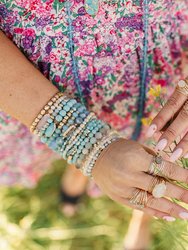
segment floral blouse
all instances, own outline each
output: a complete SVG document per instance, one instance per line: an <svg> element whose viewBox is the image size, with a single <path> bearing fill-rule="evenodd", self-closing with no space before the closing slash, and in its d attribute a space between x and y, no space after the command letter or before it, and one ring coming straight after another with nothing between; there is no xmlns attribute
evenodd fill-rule
<svg viewBox="0 0 188 250"><path fill-rule="evenodd" d="M140 74L141 56L143 48L144 33L143 14L143 0L0 0L0 28L16 45L35 66L55 85L69 96L74 96L97 114L99 118L107 122L126 136L131 137L138 123L139 101L141 92L145 91L144 109L140 120L145 126L161 105L155 101L155 91L147 93L149 89L166 91L166 98L172 91L178 79L183 76L183 70L186 59L186 51L188 47L188 0L149 0L149 9L147 43L147 80L142 90L140 84ZM0 112L0 184L19 184L33 186L54 157L53 153L34 136L30 134L27 128L16 120L5 113ZM93 14L91 7L95 10Z"/></svg>

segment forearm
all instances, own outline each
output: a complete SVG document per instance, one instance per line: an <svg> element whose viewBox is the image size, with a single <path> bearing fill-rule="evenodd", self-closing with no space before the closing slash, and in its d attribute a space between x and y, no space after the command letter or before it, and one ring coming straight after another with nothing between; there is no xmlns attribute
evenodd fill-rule
<svg viewBox="0 0 188 250"><path fill-rule="evenodd" d="M50 81L43 76L25 57L13 43L0 31L0 109L14 117L29 127L34 119L37 115L41 109L52 96L58 91L56 87L50 83Z"/></svg>

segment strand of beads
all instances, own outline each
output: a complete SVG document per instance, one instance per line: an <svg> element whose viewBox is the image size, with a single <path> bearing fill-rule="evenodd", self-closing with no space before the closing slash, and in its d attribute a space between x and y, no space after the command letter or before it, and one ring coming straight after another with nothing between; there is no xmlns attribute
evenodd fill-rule
<svg viewBox="0 0 188 250"><path fill-rule="evenodd" d="M92 177L92 171L94 167L97 160L101 154L104 149L113 142L117 140L119 138L121 138L120 134L119 134L115 131L110 131L106 136L102 138L102 139L99 143L95 145L92 151L88 156L82 166L81 170L83 174L83 175L87 176Z"/></svg>
<svg viewBox="0 0 188 250"><path fill-rule="evenodd" d="M94 113L88 111L83 105L79 103L74 99L70 99L61 93L57 93L45 106L41 111L31 126L31 131L38 135L43 143L45 143L53 150L61 155L65 159L70 163L75 164L79 169L80 167L85 175L91 176L91 172L94 166L95 162L97 158L104 148L108 146L111 142L118 138L117 134L112 136L110 126L98 119ZM83 167L81 168L83 162L85 162Z"/></svg>

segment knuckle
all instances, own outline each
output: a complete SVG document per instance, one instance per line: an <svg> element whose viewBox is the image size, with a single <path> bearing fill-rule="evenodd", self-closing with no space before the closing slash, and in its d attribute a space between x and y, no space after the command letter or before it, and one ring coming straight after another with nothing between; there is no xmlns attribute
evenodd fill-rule
<svg viewBox="0 0 188 250"><path fill-rule="evenodd" d="M148 197L147 206L154 208L155 208L157 204L156 205L157 202L155 198L151 195Z"/></svg>
<svg viewBox="0 0 188 250"><path fill-rule="evenodd" d="M177 108L178 107L178 103L175 97L172 96L169 100L168 99L167 106L170 108L174 108L172 110Z"/></svg>
<svg viewBox="0 0 188 250"><path fill-rule="evenodd" d="M174 205L172 205L167 209L167 213L170 215L172 215L176 214L176 209Z"/></svg>
<svg viewBox="0 0 188 250"><path fill-rule="evenodd" d="M173 177L176 176L177 176L178 172L177 174L177 170L170 165L169 164L166 168L166 175L171 179L175 178Z"/></svg>
<svg viewBox="0 0 188 250"><path fill-rule="evenodd" d="M170 127L169 127L165 133L164 138L166 136L168 138L173 138L177 136L176 131L174 128Z"/></svg>
<svg viewBox="0 0 188 250"><path fill-rule="evenodd" d="M181 191L181 193L179 195L178 199L182 201L184 201L187 195L187 192L185 190Z"/></svg>
<svg viewBox="0 0 188 250"><path fill-rule="evenodd" d="M180 143L179 142L179 147L184 149L185 151L188 147L188 137L185 138L184 137Z"/></svg>
<svg viewBox="0 0 188 250"><path fill-rule="evenodd" d="M186 120L187 122L188 118L188 114L187 111L183 108L180 113L179 115L182 120Z"/></svg>
<svg viewBox="0 0 188 250"><path fill-rule="evenodd" d="M165 124L166 123L165 118L164 116L163 118L163 116L159 114L156 119L158 124ZM155 119L153 122L156 123Z"/></svg>

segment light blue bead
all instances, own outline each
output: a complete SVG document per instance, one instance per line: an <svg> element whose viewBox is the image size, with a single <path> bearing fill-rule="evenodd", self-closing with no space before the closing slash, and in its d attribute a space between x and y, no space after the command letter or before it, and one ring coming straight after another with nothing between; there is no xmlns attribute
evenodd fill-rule
<svg viewBox="0 0 188 250"><path fill-rule="evenodd" d="M75 154L74 157L72 159L72 164L75 164L77 159L77 156Z"/></svg>
<svg viewBox="0 0 188 250"><path fill-rule="evenodd" d="M96 137L95 139L94 137L90 139L90 141L92 144L96 143Z"/></svg>
<svg viewBox="0 0 188 250"><path fill-rule="evenodd" d="M53 123L52 122L46 130L45 133L46 137L51 137L54 132L56 128L56 125Z"/></svg>
<svg viewBox="0 0 188 250"><path fill-rule="evenodd" d="M68 121L68 125L69 123L70 125L75 123L74 122L72 119L69 119Z"/></svg>
<svg viewBox="0 0 188 250"><path fill-rule="evenodd" d="M75 112L71 115L76 118L77 116L78 118L78 113Z"/></svg>
<svg viewBox="0 0 188 250"><path fill-rule="evenodd" d="M87 115L84 113L80 114L81 119L82 118L85 118Z"/></svg>
<svg viewBox="0 0 188 250"><path fill-rule="evenodd" d="M87 142L89 141L89 138L85 137L87 138L84 138L84 141Z"/></svg>
<svg viewBox="0 0 188 250"><path fill-rule="evenodd" d="M78 108L78 112L80 113L84 111L84 106L80 106L82 107Z"/></svg>
<svg viewBox="0 0 188 250"><path fill-rule="evenodd" d="M58 147L57 146L56 141L51 141L49 145L50 148L54 150Z"/></svg>
<svg viewBox="0 0 188 250"><path fill-rule="evenodd" d="M61 130L57 128L55 131L56 134L60 134L61 132Z"/></svg>
<svg viewBox="0 0 188 250"><path fill-rule="evenodd" d="M65 105L64 108L65 111L69 111L70 109L71 108L67 105Z"/></svg>
<svg viewBox="0 0 188 250"><path fill-rule="evenodd" d="M89 137L92 138L93 137L93 133L91 132L90 131Z"/></svg>
<svg viewBox="0 0 188 250"><path fill-rule="evenodd" d="M93 146L92 145L91 143L86 143L85 147L87 148L85 149L89 149Z"/></svg>
<svg viewBox="0 0 188 250"><path fill-rule="evenodd" d="M62 121L62 116L61 115L57 115L55 118L57 122L58 120L58 122Z"/></svg>
<svg viewBox="0 0 188 250"><path fill-rule="evenodd" d="M73 106L75 104L78 102L74 99L71 100Z"/></svg>
<svg viewBox="0 0 188 250"><path fill-rule="evenodd" d="M66 125L63 126L63 131L66 131L68 128L68 126Z"/></svg>
<svg viewBox="0 0 188 250"><path fill-rule="evenodd" d="M50 117L47 121L48 123L52 123L53 121Z"/></svg>
<svg viewBox="0 0 188 250"><path fill-rule="evenodd" d="M76 123L81 124L83 121L83 119L79 117L77 118L76 119Z"/></svg>
<svg viewBox="0 0 188 250"><path fill-rule="evenodd" d="M59 137L56 139L56 143L59 145L63 144L64 141L63 138Z"/></svg>
<svg viewBox="0 0 188 250"><path fill-rule="evenodd" d="M71 107L76 103L76 100L72 99L66 104Z"/></svg>
<svg viewBox="0 0 188 250"><path fill-rule="evenodd" d="M80 103L76 103L75 106L77 109L81 107L82 105Z"/></svg>
<svg viewBox="0 0 188 250"><path fill-rule="evenodd" d="M67 112L65 110L61 110L59 113L60 115L64 117L65 116Z"/></svg>
<svg viewBox="0 0 188 250"><path fill-rule="evenodd" d="M40 139L42 143L46 143L47 142L47 138L45 137L41 137Z"/></svg>

